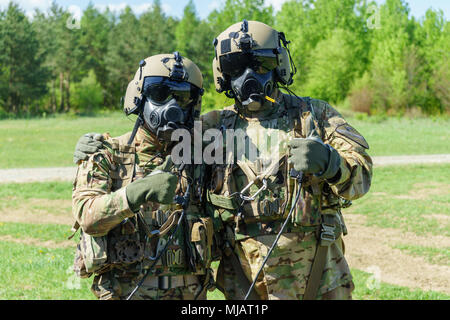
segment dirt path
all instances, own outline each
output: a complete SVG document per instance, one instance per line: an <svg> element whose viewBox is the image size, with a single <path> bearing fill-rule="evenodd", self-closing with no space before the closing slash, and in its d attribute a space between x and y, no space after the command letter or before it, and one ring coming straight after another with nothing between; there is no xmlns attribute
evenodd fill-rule
<svg viewBox="0 0 450 320"><path fill-rule="evenodd" d="M70 228L73 223L73 218L71 212L71 208L72 204L70 199L66 200L35 199L29 199L12 208L8 207L0 208L0 222L28 223L41 224L51 224L66 225Z"/></svg>
<svg viewBox="0 0 450 320"><path fill-rule="evenodd" d="M19 169L4 169L0 170L0 183L22 183L33 182L56 181L71 181L74 177L76 173L76 167L58 167L56 168L41 168ZM373 162L375 167L381 166L415 164L450 163L450 154L443 154L441 155L429 155L407 156L389 156L373 157Z"/></svg>
<svg viewBox="0 0 450 320"><path fill-rule="evenodd" d="M439 248L450 248L450 238L443 236L419 236L412 233L399 231L398 229L369 227L365 226L365 217L360 215L352 214L346 214L345 218L349 234L344 239L346 250L346 254L350 267L374 274L375 279L388 283L426 291L430 290L442 292L450 294L450 266L434 264L429 263L424 257L413 256L392 247L398 244L405 244Z"/></svg>

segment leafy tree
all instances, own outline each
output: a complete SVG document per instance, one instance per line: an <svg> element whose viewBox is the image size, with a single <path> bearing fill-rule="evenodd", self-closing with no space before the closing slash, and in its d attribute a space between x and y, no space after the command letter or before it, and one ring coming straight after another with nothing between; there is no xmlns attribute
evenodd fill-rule
<svg viewBox="0 0 450 320"><path fill-rule="evenodd" d="M374 104L377 109L385 111L390 109L397 110L404 110L411 101L411 97L408 91L408 76L406 68L407 61L406 60L407 55L415 55L412 45L412 39L414 24L409 18L409 8L405 2L401 0L387 0L385 4L380 7L381 24L381 28L374 30L372 40L372 47L370 53L371 64L369 68L372 76L372 86L374 90Z"/></svg>
<svg viewBox="0 0 450 320"><path fill-rule="evenodd" d="M180 52L183 55L189 58L198 65L203 74L204 78L205 86L212 83L212 75L211 64L214 54L211 44L214 37L214 35L209 25L198 18L196 14L196 10L192 0L190 0L184 9L183 17L176 27L176 50Z"/></svg>
<svg viewBox="0 0 450 320"><path fill-rule="evenodd" d="M107 67L105 61L108 45L109 30L114 26L114 19L108 10L104 13L99 12L91 3L84 12L81 21L81 26L80 47L83 52L82 63L83 74L90 70L94 70L95 77L100 83L102 92L106 92L108 83L107 76Z"/></svg>
<svg viewBox="0 0 450 320"><path fill-rule="evenodd" d="M448 89L450 85L450 23L445 20L442 10L436 11L429 9L425 14L421 24L417 26L415 36L418 49L418 53L423 59L422 67L424 71L423 78L426 90L421 97L421 106L428 112L443 112L450 109L450 93Z"/></svg>
<svg viewBox="0 0 450 320"><path fill-rule="evenodd" d="M309 63L310 67L307 83L305 85L305 90L303 94L329 101L335 103L343 100L347 94L355 75L359 72L357 63L354 62L358 60L357 51L353 45L356 42L355 35L347 31L341 29L337 29L330 38L320 41L312 51Z"/></svg>
<svg viewBox="0 0 450 320"><path fill-rule="evenodd" d="M259 21L273 26L274 22L273 10L272 6L265 6L265 0L245 0L241 1L237 0L226 0L224 5L222 8L213 10L208 17L208 21L211 25L214 34L217 35L233 24L240 22L244 19Z"/></svg>
<svg viewBox="0 0 450 320"><path fill-rule="evenodd" d="M166 16L163 11L159 0L155 0L149 10L141 14L138 22L140 26L139 33L140 40L137 44L137 49L140 53L141 59L157 54L166 53L170 53L174 51L176 46L175 33L177 22L175 19Z"/></svg>
<svg viewBox="0 0 450 320"><path fill-rule="evenodd" d="M117 23L110 32L108 40L108 51L105 58L106 68L108 75L107 101L110 106L118 106L121 96L123 96L129 82L134 76L139 65L139 61L145 58L138 49L138 44L141 40L139 36L140 25L138 20L132 11L130 7L126 7L120 15Z"/></svg>
<svg viewBox="0 0 450 320"><path fill-rule="evenodd" d="M348 65L352 63L358 72L351 74L354 76L362 73L367 64L370 45L368 41L371 31L367 27L368 5L365 0L292 0L283 4L282 8L276 16L276 28L286 34L287 39L291 41L290 46L293 60L297 67L298 72L294 79L294 88L302 91L312 89L311 82L318 82L310 78L316 75L310 75L312 68L316 74L320 68L325 71L324 67L318 66L317 53L323 58L327 55L331 56L335 53L320 52L315 48L322 42L320 50L330 50L335 52L340 50L335 33L339 33L340 40L349 45L352 52L349 56L340 56L339 63ZM316 84L313 93L326 97L328 93L319 90ZM327 40L339 47L325 47ZM349 86L346 79L345 88ZM342 90L338 96L342 97Z"/></svg>
<svg viewBox="0 0 450 320"><path fill-rule="evenodd" d="M46 92L45 82L42 78L46 75L42 68L42 62L38 55L39 49L39 44L37 40L36 34L24 13L17 4L10 2L0 21L0 36L1 42L0 61L2 62L1 73L2 78L0 92L4 106L6 112L18 115L31 113L33 102L43 96Z"/></svg>
<svg viewBox="0 0 450 320"><path fill-rule="evenodd" d="M95 73L92 69L87 76L83 78L80 82L73 83L71 88L73 93L70 98L71 100L71 110L78 113L87 114L91 114L102 106L103 100L102 88L96 78Z"/></svg>

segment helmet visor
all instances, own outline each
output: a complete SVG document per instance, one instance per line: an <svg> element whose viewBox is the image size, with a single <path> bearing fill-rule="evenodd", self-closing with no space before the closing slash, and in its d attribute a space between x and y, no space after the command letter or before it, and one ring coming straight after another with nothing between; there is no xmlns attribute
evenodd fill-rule
<svg viewBox="0 0 450 320"><path fill-rule="evenodd" d="M155 104L158 105L162 105L167 103L174 98L181 107L187 107L192 102L197 100L199 92L199 89L193 85L189 83L184 81L178 82L165 77L145 77L144 80L143 90L143 94Z"/></svg>
<svg viewBox="0 0 450 320"><path fill-rule="evenodd" d="M241 52L233 53L226 55L220 57L220 65L222 73L226 74L232 77L236 77L243 73L245 69L249 68L253 69L257 73L263 74L275 69L278 65L278 61L277 56L272 49L266 49L264 50L256 50L249 52Z"/></svg>

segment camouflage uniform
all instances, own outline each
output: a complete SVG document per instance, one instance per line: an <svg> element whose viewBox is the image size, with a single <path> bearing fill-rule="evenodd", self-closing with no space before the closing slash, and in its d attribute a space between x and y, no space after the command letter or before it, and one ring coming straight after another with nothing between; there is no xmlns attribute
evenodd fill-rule
<svg viewBox="0 0 450 320"><path fill-rule="evenodd" d="M148 258L156 255L164 246L177 221L181 211L180 205L161 205L157 203L147 203L142 206L138 214L133 213L129 207L125 191L125 186L136 179L144 177L162 163L167 153L166 147L160 144L144 129L140 127L132 145L126 145L131 133L115 138L110 138L105 141L103 149L93 154L79 165L73 189L73 214L76 221L75 229L81 228L81 239L77 252L74 268L79 276L84 277L95 275L92 287L93 293L100 299L125 299L132 291L152 262ZM181 224L172 243L165 252L143 284L132 299L194 299L198 294L200 299L205 299L206 295L202 289L210 262L208 257L212 234L211 220L201 215L198 206L199 200L193 191L187 215L188 224ZM185 190L187 180L182 178L178 189ZM196 175L198 170L191 172L187 170L183 174ZM153 234L156 229L161 231L160 236ZM188 263L190 256L194 262Z"/></svg>
<svg viewBox="0 0 450 320"><path fill-rule="evenodd" d="M227 145L227 129L243 129L248 136L247 152L252 144L257 148L259 158L252 162L247 158L233 164L213 165L213 179L208 195L208 211L217 218L216 225L220 225L225 245L217 276L217 287L222 288L227 299L242 299L249 286L240 282L232 266L230 255L232 249L237 256L247 279L252 282L289 211L298 187L294 180L287 176L291 166L285 159L279 162L279 171L267 179L267 189L258 194L254 201L244 202L241 220L237 215L239 204L234 193L243 190L253 179L256 183L250 187L249 195L254 195L261 187L261 182L254 178L262 173L261 162L272 156L272 161L279 161L272 147L278 146L281 157L288 152L287 143L292 138L305 138L314 126L324 142L336 149L342 158L338 180L331 182L322 181L310 174L303 181L301 197L295 208L293 217L264 268L254 288L261 299L302 299L315 255L320 227L325 220L333 225L335 240L328 248L325 267L321 279L317 299L351 299L351 293L354 288L350 271L344 256L344 245L341 234L347 234L341 210L346 203L365 195L370 188L372 173L372 162L366 151L368 145L362 136L345 121L341 115L326 102L307 98L298 99L278 92L276 99L278 106L255 116L235 106L229 107L221 111L212 111L202 117L203 129L220 128L224 134L224 149Z"/></svg>

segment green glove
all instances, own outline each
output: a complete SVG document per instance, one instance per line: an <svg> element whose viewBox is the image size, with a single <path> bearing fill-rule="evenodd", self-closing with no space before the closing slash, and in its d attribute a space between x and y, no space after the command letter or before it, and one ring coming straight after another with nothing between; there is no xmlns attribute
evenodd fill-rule
<svg viewBox="0 0 450 320"><path fill-rule="evenodd" d="M156 167L155 167L154 171L157 171L170 172L170 171L174 165L172 159L171 160L171 155L167 155L169 156L166 156L165 161L160 165Z"/></svg>
<svg viewBox="0 0 450 320"><path fill-rule="evenodd" d="M323 143L321 139L317 135L311 135L306 138L298 138L291 140L288 144L291 149L290 151L289 162L293 164L295 170L303 172L307 174L313 174L320 178L331 180L336 177L339 172L341 159L339 153L329 145Z"/></svg>
<svg viewBox="0 0 450 320"><path fill-rule="evenodd" d="M101 134L97 133L89 133L82 136L77 142L74 154L73 161L76 165L81 161L89 159L89 154L97 153L102 146L103 146L103 142L104 138Z"/></svg>
<svg viewBox="0 0 450 320"><path fill-rule="evenodd" d="M126 186L126 194L130 208L133 212L137 212L142 204L150 201L162 204L169 204L173 203L175 192L178 182L178 178L174 175L170 173L158 171L155 172L141 179L138 179Z"/></svg>

